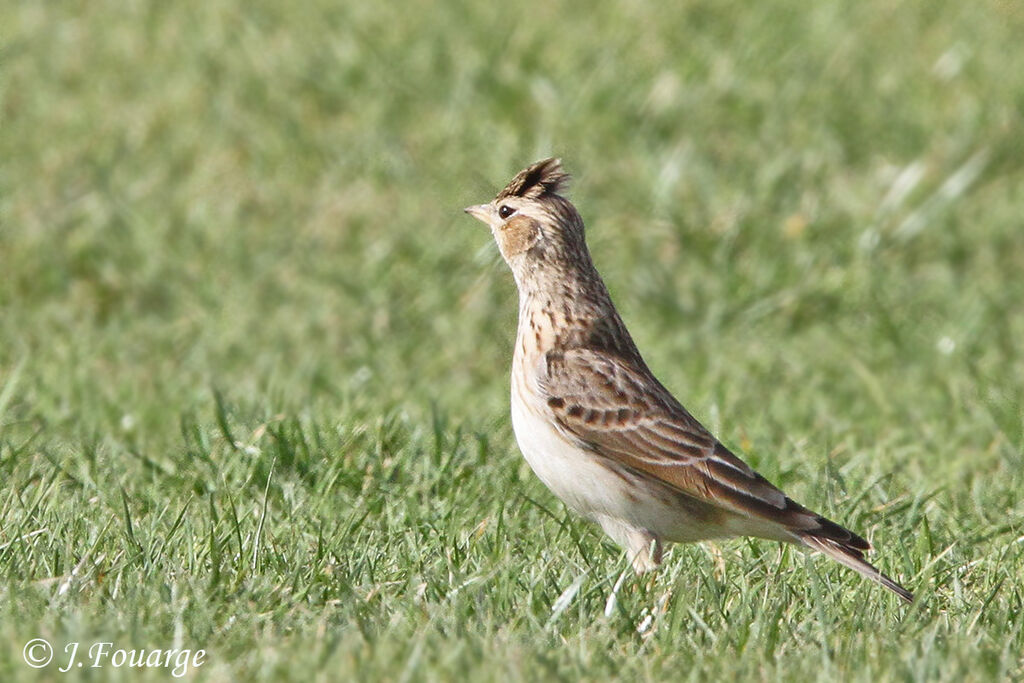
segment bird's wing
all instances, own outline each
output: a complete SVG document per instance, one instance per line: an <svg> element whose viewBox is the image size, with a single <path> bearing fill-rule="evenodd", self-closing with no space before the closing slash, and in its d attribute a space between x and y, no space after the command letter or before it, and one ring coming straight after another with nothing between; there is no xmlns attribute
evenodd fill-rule
<svg viewBox="0 0 1024 683"><path fill-rule="evenodd" d="M657 381L642 363L585 349L563 351L553 351L542 356L536 369L539 388L555 423L582 446L621 465L654 478L681 493L739 515L779 523L796 533L808 531L867 549L870 545L858 536L797 504L722 445Z"/></svg>

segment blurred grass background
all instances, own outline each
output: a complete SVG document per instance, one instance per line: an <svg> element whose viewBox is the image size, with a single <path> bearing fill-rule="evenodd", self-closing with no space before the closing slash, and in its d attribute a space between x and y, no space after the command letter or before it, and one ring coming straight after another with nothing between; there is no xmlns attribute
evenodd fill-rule
<svg viewBox="0 0 1024 683"><path fill-rule="evenodd" d="M198 678L531 679L712 677L973 680L1022 677L1024 394L1024 53L1014 48L1024 28L1021 2L683 3L673 9L655 2L389 5L186 0L182 2L12 2L0 6L0 611L0 678L30 678L20 647L32 637L211 650ZM507 420L507 377L516 313L514 286L486 232L460 209L488 199L523 165L550 154L564 157L597 263L650 365L698 417L795 498L868 534L879 548L878 563L922 594L910 610L842 570L760 542L679 547L654 583L635 583L607 618L603 600L622 565L616 550L547 494L518 456ZM165 678L167 674L104 668L103 678Z"/></svg>

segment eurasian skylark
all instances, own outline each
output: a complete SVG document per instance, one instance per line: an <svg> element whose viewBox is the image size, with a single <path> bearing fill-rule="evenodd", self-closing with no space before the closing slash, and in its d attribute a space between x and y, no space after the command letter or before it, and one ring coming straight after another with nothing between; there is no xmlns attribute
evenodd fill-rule
<svg viewBox="0 0 1024 683"><path fill-rule="evenodd" d="M578 514L598 523L611 538L624 547L637 574L651 570L660 564L664 542L690 542L723 537L751 536L792 543L817 550L911 601L912 594L866 561L863 552L871 547L864 538L794 502L714 438L651 373L615 308L586 247L583 221L573 205L560 194L569 179L557 159L546 159L523 170L490 203L468 207L465 211L488 225L513 275L519 292L519 319L511 375L511 416L517 442L528 463L544 484Z"/></svg>

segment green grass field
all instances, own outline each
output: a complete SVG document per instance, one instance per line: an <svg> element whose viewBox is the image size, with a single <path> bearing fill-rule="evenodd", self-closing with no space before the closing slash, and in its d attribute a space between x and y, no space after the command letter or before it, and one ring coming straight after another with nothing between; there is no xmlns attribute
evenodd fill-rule
<svg viewBox="0 0 1024 683"><path fill-rule="evenodd" d="M1018 0L827 3L658 2L388 5L339 1L189 0L174 2L5 2L0 14L0 680L173 680L170 669L76 668L64 676L65 646L110 641L115 649L206 649L196 680L733 680L1024 680L1024 50L1024 5ZM769 542L743 540L675 547L655 580L628 580L607 617L604 601L625 562L618 549L549 494L517 453L508 418L508 376L516 312L514 285L487 232L460 209L488 199L525 163L556 153L576 178L571 194L587 223L593 255L650 366L699 419L792 497L867 535L879 566L919 593L912 607L839 566ZM36 637L51 641L56 658L38 671L23 662L23 646Z"/></svg>

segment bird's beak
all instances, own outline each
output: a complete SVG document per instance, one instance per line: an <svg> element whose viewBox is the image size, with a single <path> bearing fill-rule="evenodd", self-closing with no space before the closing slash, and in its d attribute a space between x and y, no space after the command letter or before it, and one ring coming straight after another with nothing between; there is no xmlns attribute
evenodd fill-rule
<svg viewBox="0 0 1024 683"><path fill-rule="evenodd" d="M490 206L487 204L481 204L467 207L463 210L468 214L485 223L488 223L488 217L490 213Z"/></svg>

